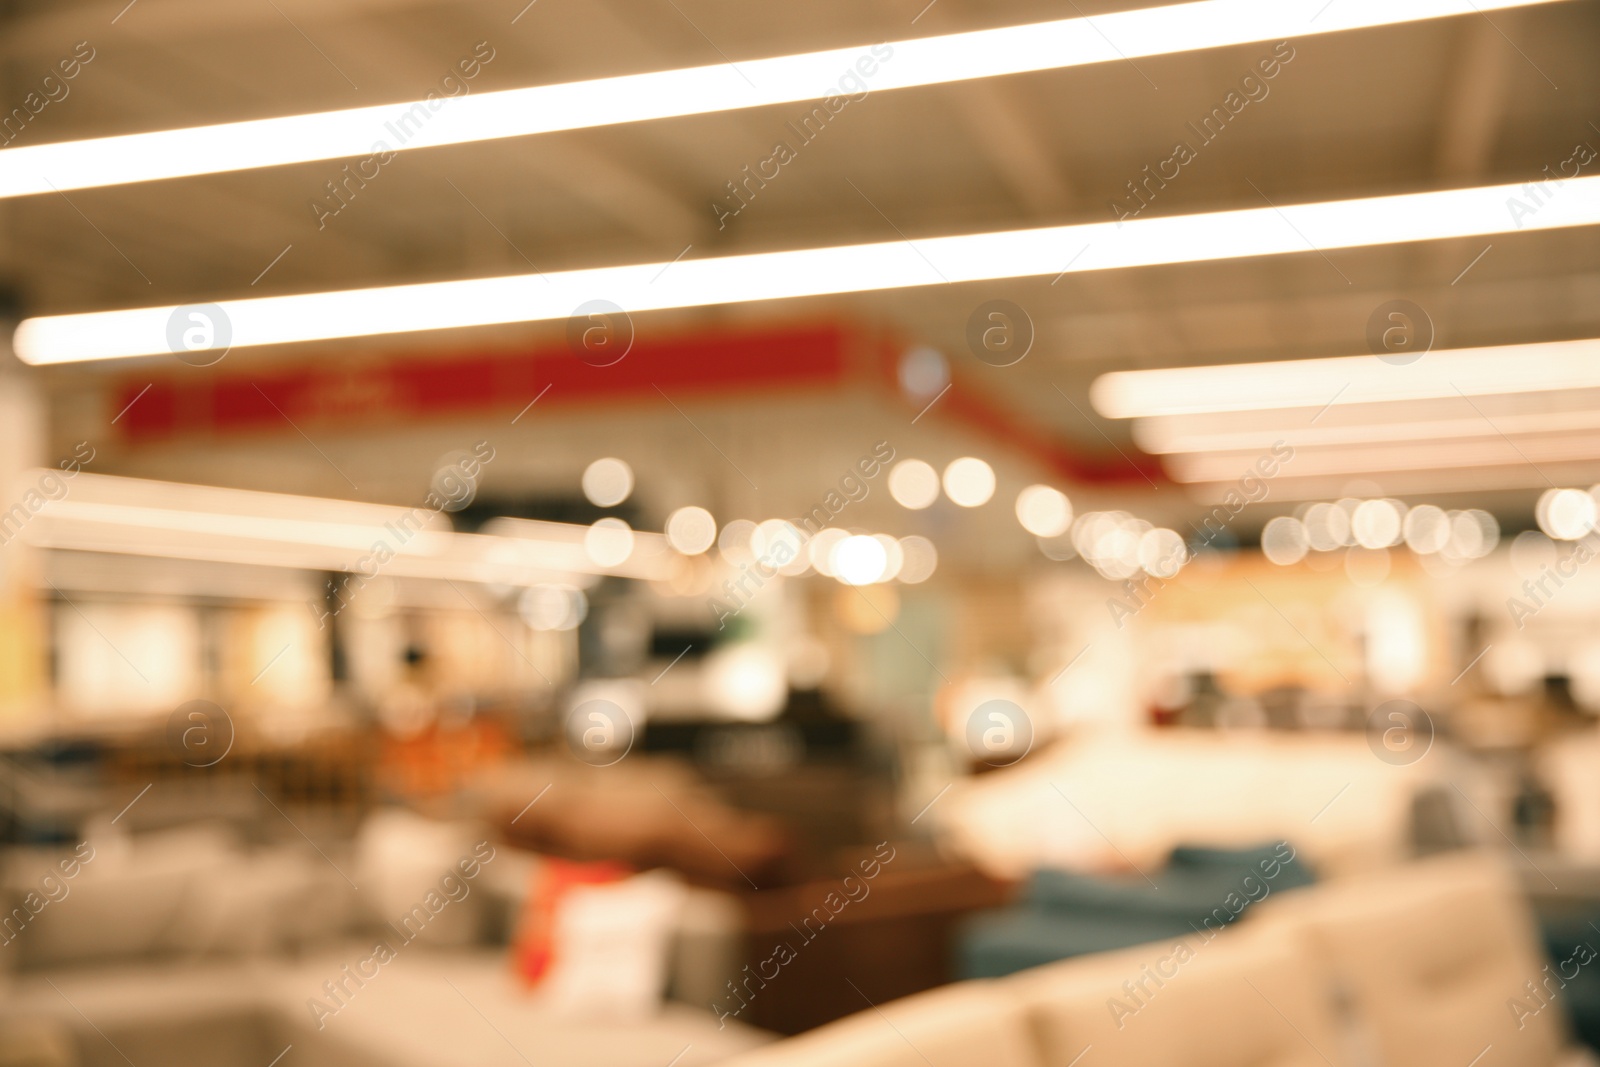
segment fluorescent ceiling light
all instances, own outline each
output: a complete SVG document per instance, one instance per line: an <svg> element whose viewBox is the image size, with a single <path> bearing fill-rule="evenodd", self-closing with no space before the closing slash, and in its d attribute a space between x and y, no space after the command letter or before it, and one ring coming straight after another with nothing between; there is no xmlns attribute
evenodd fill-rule
<svg viewBox="0 0 1600 1067"><path fill-rule="evenodd" d="M392 150L430 147L818 99L831 94L906 88L1387 25L1549 2L1553 0L1290 0L1207 0L1096 16L895 42L888 57L866 45L741 62L335 111L0 150L0 198L365 155L381 140Z"/></svg>
<svg viewBox="0 0 1600 1067"><path fill-rule="evenodd" d="M1290 441L1296 448L1366 444L1378 441L1397 442L1429 441L1600 430L1600 409L1503 414L1476 410L1458 397L1455 404L1464 414L1451 418L1420 416L1413 405L1385 405L1371 409L1372 421L1330 426L1325 418L1310 426L1304 408L1289 412L1270 412L1281 418L1230 430L1196 422L1191 415L1136 420L1132 438L1142 451L1157 455L1181 453L1266 451L1277 441Z"/></svg>
<svg viewBox="0 0 1600 1067"><path fill-rule="evenodd" d="M1403 366L1370 355L1114 372L1100 376L1090 387L1090 400L1102 417L1121 418L1289 408L1319 408L1367 403L1600 388L1600 339L1433 351Z"/></svg>
<svg viewBox="0 0 1600 1067"><path fill-rule="evenodd" d="M202 513L218 516L272 521L287 520L329 527L361 527L369 530L411 515L411 524L425 529L449 531L452 525L442 514L422 508L409 508L320 497L99 474L84 471L73 477L71 497L75 503Z"/></svg>
<svg viewBox="0 0 1600 1067"><path fill-rule="evenodd" d="M1381 441L1375 445L1327 449L1300 448L1292 438L1287 439L1296 454L1280 466L1280 475L1298 478L1373 475L1397 472L1518 467L1537 473L1542 464L1591 463L1600 457L1600 434L1574 434L1519 438L1515 443L1498 437L1421 443L1400 449ZM1175 482L1236 482L1259 459L1260 453L1240 453L1171 456L1162 463Z"/></svg>
<svg viewBox="0 0 1600 1067"><path fill-rule="evenodd" d="M971 281L1304 252L1600 223L1600 176L1568 180L1533 216L1514 221L1505 204L1521 187L1510 185L1136 220L578 270L220 302L230 328L213 332L237 347L565 318L598 299L633 312ZM26 319L16 330L14 348L24 362L39 365L170 353L169 322L180 324L193 307L163 306ZM1427 374L1439 360L1432 356L1409 368L1392 367L1365 356L1353 361L1311 361L1317 391L1315 405L1324 403L1362 367L1373 385L1352 391L1354 400ZM1155 413L1121 399L1127 390L1165 389L1110 375L1096 382L1101 413L1118 417ZM1231 396L1256 384L1238 375L1225 386L1207 385L1209 401L1194 401L1184 392L1170 398L1175 410L1217 410L1203 403L1237 407ZM1301 374L1276 370L1289 364L1261 364L1284 382L1255 406L1290 406L1281 395L1305 385ZM1600 360L1590 359L1591 375L1600 375ZM1150 371L1150 375L1182 375L1190 371Z"/></svg>
<svg viewBox="0 0 1600 1067"><path fill-rule="evenodd" d="M1351 495L1353 478L1377 484L1382 494L1407 500L1458 493L1471 496L1480 502L1485 492L1549 488L1550 482L1545 476L1565 484L1585 484L1585 465L1543 466L1538 472L1524 464L1519 466L1384 473L1378 476L1368 472L1343 472L1314 477L1297 478L1284 472L1272 480L1271 499L1280 503L1298 501L1326 501ZM1197 501L1209 505L1223 502L1230 493L1237 494L1240 470L1236 467L1225 481L1193 483L1187 494Z"/></svg>
<svg viewBox="0 0 1600 1067"><path fill-rule="evenodd" d="M664 579L671 569L664 536L637 531L631 556L617 566L597 566L584 551L584 526L541 522L520 524L506 536L453 532L441 515L426 508L406 508L265 492L86 474L74 478L71 496L46 502L21 528L21 537L34 547L336 572L354 572L370 565L376 543L382 542L393 555L380 568L385 576L517 585L596 573L643 579ZM49 472L33 472L26 485Z"/></svg>

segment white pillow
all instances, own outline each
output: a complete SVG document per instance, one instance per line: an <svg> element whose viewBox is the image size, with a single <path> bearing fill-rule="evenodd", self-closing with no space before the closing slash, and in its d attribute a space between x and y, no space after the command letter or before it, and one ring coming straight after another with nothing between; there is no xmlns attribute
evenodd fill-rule
<svg viewBox="0 0 1600 1067"><path fill-rule="evenodd" d="M676 876L664 871L653 871L614 884L573 887L557 906L553 935L553 966L543 985L548 1005L562 1014L591 1019L630 1021L647 1017L658 1011L666 984L669 948L684 899L684 888Z"/></svg>

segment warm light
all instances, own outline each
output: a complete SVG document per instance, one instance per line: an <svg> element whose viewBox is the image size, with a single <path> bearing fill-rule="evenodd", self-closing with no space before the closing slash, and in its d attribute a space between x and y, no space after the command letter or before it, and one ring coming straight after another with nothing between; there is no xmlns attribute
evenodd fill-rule
<svg viewBox="0 0 1600 1067"><path fill-rule="evenodd" d="M715 519L709 511L699 506L687 506L675 510L667 520L665 532L668 542L674 549L686 555L697 555L707 551L716 539L717 529Z"/></svg>
<svg viewBox="0 0 1600 1067"><path fill-rule="evenodd" d="M717 540L718 547L723 556L735 564L753 561L752 543L756 528L756 523L743 519L737 519L729 522L723 529Z"/></svg>
<svg viewBox="0 0 1600 1067"><path fill-rule="evenodd" d="M1270 520L1263 529L1260 540L1263 553L1270 562L1283 566L1294 565L1302 560L1311 546L1307 534L1306 526L1298 519L1288 516L1279 516Z"/></svg>
<svg viewBox="0 0 1600 1067"><path fill-rule="evenodd" d="M425 578L512 586L603 572L641 579L664 579L663 539L657 534L637 534L639 551L615 566L596 565L584 548L589 528L570 524L503 518L490 519L478 533L457 533L432 510L82 473L73 478L71 496L46 503L22 529L21 538L40 548L326 571L368 571L376 564L385 578ZM381 543L392 556L380 562L375 546Z"/></svg>
<svg viewBox="0 0 1600 1067"><path fill-rule="evenodd" d="M781 519L770 519L757 524L750 541L751 550L758 560L787 576L799 576L811 568L805 537L792 521Z"/></svg>
<svg viewBox="0 0 1600 1067"><path fill-rule="evenodd" d="M1349 516L1343 509L1333 504L1322 502L1311 505L1303 519L1310 547L1319 551L1330 551L1351 544Z"/></svg>
<svg viewBox="0 0 1600 1067"><path fill-rule="evenodd" d="M1594 530L1597 516L1595 500L1588 493L1577 489L1551 489L1542 494L1536 506L1536 519L1541 530L1554 540L1571 541L1577 540Z"/></svg>
<svg viewBox="0 0 1600 1067"><path fill-rule="evenodd" d="M891 469L888 483L891 496L904 507L914 510L922 510L932 505L938 498L940 483L937 471L930 464L918 459L907 459L898 463Z"/></svg>
<svg viewBox="0 0 1600 1067"><path fill-rule="evenodd" d="M873 537L878 541L885 551L885 565L879 580L884 581L893 581L900 573L905 561L904 554L899 541L891 535L883 534L878 534Z"/></svg>
<svg viewBox="0 0 1600 1067"><path fill-rule="evenodd" d="M1324 450L1296 450L1293 459L1281 465L1279 479L1329 478L1411 472L1472 472L1463 482L1470 489L1501 485L1500 472L1484 468L1515 468L1513 474L1529 473L1538 481L1538 471L1528 472L1529 465L1590 464L1600 458L1600 435L1528 437L1512 442L1498 435L1491 434L1466 440L1430 442L1401 447L1388 442ZM1206 453L1174 455L1163 460L1166 471L1176 482L1235 482L1257 457Z"/></svg>
<svg viewBox="0 0 1600 1067"><path fill-rule="evenodd" d="M1284 254L1595 224L1600 222L1600 176L1571 179L1531 217L1512 218L1505 201L1524 195L1517 184L1187 215L707 258L226 301L217 304L230 328L213 334L238 347L566 318L600 294L629 313L947 283ZM1452 381L1468 394L1507 391L1514 370L1530 373L1536 388L1569 388L1573 379L1600 385L1600 341L1523 346L1508 361L1504 348L1430 354L1412 365L1394 366L1369 357L1116 373L1099 378L1092 393L1097 409L1109 416L1304 404L1316 409L1338 395L1340 404L1390 397L1453 395ZM18 327L13 346L22 361L39 365L170 353L169 320L184 308L166 306L25 319ZM1437 371L1448 358L1450 380ZM1180 377L1132 379L1131 374ZM1330 16L1348 0L1329 6Z"/></svg>
<svg viewBox="0 0 1600 1067"><path fill-rule="evenodd" d="M1279 442L1291 442L1296 449L1367 444L1380 441L1401 444L1563 432L1592 437L1600 428L1600 410L1593 407L1552 410L1548 392L1523 394L1505 394L1468 405L1458 397L1371 405L1338 405L1309 426L1305 409L1291 408L1138 418L1131 430L1135 442L1146 453L1157 454L1208 452L1266 452Z"/></svg>
<svg viewBox="0 0 1600 1067"><path fill-rule="evenodd" d="M620 518L608 517L597 521L589 527L584 540L584 547L590 558L597 566L610 567L617 566L627 560L634 548L634 534L628 524Z"/></svg>
<svg viewBox="0 0 1600 1067"><path fill-rule="evenodd" d="M1174 577L1188 559L1187 547L1182 538L1176 531L1165 528L1147 530L1139 539L1138 558L1141 568L1151 576L1164 579Z"/></svg>
<svg viewBox="0 0 1600 1067"><path fill-rule="evenodd" d="M788 682L785 664L776 655L755 645L746 643L713 651L708 657L704 668L707 692L714 707L728 717L745 721L768 721L780 713L787 697Z"/></svg>
<svg viewBox="0 0 1600 1067"><path fill-rule="evenodd" d="M1449 513L1451 531L1449 539L1441 552L1444 557L1453 561L1480 558L1489 554L1499 542L1499 525L1492 515L1482 510L1470 509L1466 511Z"/></svg>
<svg viewBox="0 0 1600 1067"><path fill-rule="evenodd" d="M1423 504L1410 509L1405 517L1403 534L1405 542L1412 551L1420 555L1430 555L1442 551L1450 540L1451 526L1449 516L1435 505Z"/></svg>
<svg viewBox="0 0 1600 1067"><path fill-rule="evenodd" d="M397 151L811 100L842 100L852 94L929 85L1327 33L1522 6L1551 0L1343 0L1331 5L1264 0L1209 0L1078 18L738 62L549 85L333 111L16 148L0 152L0 198L329 159L366 157L380 140L387 150Z"/></svg>
<svg viewBox="0 0 1600 1067"><path fill-rule="evenodd" d="M518 612L530 628L539 631L563 631L575 629L587 617L588 601L582 590L569 585L542 584L527 588L518 600Z"/></svg>
<svg viewBox="0 0 1600 1067"><path fill-rule="evenodd" d="M1580 340L1436 351L1406 365L1388 363L1367 355L1113 372L1101 376L1091 385L1090 398L1097 411L1110 419L1272 409L1309 408L1451 397L1600 388L1600 339ZM1595 197L1595 207L1600 210L1600 178L1591 178L1584 195Z"/></svg>
<svg viewBox="0 0 1600 1067"><path fill-rule="evenodd" d="M918 584L930 578L937 568L938 558L936 547L927 539L917 534L901 539L900 544L903 560L898 577L901 582L907 584Z"/></svg>
<svg viewBox="0 0 1600 1067"><path fill-rule="evenodd" d="M1351 530L1358 545L1368 549L1386 548L1397 543L1401 537L1403 518L1401 510L1393 501L1380 499L1363 501L1355 508L1351 518Z"/></svg>
<svg viewBox="0 0 1600 1067"><path fill-rule="evenodd" d="M1087 512L1074 520L1071 532L1072 543L1079 553L1102 577L1117 580L1129 578L1142 568L1140 552L1146 534L1153 530L1152 525L1125 512Z"/></svg>
<svg viewBox="0 0 1600 1067"><path fill-rule="evenodd" d="M1365 649L1368 679L1377 695L1394 695L1415 692L1426 676L1429 663L1430 636L1422 605L1414 598L1396 591L1375 598L1368 603L1365 613Z"/></svg>
<svg viewBox="0 0 1600 1067"><path fill-rule="evenodd" d="M874 537L865 535L855 535L840 541L831 552L830 562L835 576L843 583L857 586L868 585L882 580L888 565L888 558L883 544Z"/></svg>
<svg viewBox="0 0 1600 1067"><path fill-rule="evenodd" d="M104 709L149 712L174 708L199 691L204 675L200 613L180 603L128 603L88 601L56 614L54 625L59 690L56 695L66 707L89 714Z"/></svg>
<svg viewBox="0 0 1600 1067"><path fill-rule="evenodd" d="M787 558L798 552L801 539L797 530L791 522L781 519L768 519L757 524L750 537L750 549L755 556L775 565L779 562L774 556L781 554Z"/></svg>
<svg viewBox="0 0 1600 1067"><path fill-rule="evenodd" d="M1052 487L1044 485L1033 485L1022 490L1017 499L1015 507L1017 516L1024 529L1038 537L1051 538L1061 535L1070 528L1073 516L1071 504L1065 494Z"/></svg>
<svg viewBox="0 0 1600 1067"><path fill-rule="evenodd" d="M630 466L624 461L614 458L603 458L593 462L585 469L581 483L584 494L591 503L599 507L611 507L621 503L631 494L634 484L634 477Z"/></svg>
<svg viewBox="0 0 1600 1067"><path fill-rule="evenodd" d="M963 457L951 462L944 471L943 485L946 495L959 506L973 508L985 504L993 495L995 488L995 476L991 467L983 460L973 457Z"/></svg>
<svg viewBox="0 0 1600 1067"><path fill-rule="evenodd" d="M831 560L832 551L841 542L850 536L847 530L836 528L825 528L814 536L807 546L807 553L813 566L819 574L829 577L835 577Z"/></svg>

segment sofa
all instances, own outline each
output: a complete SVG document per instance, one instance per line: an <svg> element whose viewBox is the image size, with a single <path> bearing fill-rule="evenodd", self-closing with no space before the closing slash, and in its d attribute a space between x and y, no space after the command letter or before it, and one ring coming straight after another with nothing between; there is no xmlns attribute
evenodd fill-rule
<svg viewBox="0 0 1600 1067"><path fill-rule="evenodd" d="M503 942L538 859L503 844L489 850L478 826L425 820L402 811L378 811L345 843L248 845L223 825L197 824L166 830L125 834L126 823L95 827L81 846L12 848L0 859L0 1067L118 1067L201 1062L224 1067L413 1067L453 1062L520 1067L530 1061L609 1067L694 1067L715 1062L773 1039L739 1020L720 1024L706 1006L733 967L738 943L738 910L709 890L687 889L671 934L668 986L675 998L628 1015L609 994L603 1018L544 987L526 989ZM465 861L473 874L459 874L434 904L416 907ZM390 958L372 961L380 938L394 947Z"/></svg>
<svg viewBox="0 0 1600 1067"><path fill-rule="evenodd" d="M1364 734L1266 732L1249 734L1192 729L1085 731L1013 765L959 781L926 814L944 848L999 879L1022 880L1041 867L1093 873L1151 871L1183 843L1242 849L1264 841L1290 840L1318 875L1333 877L1386 867L1409 858L1416 848L1415 801L1431 791L1448 798L1460 795L1445 783L1462 780L1471 794L1473 777L1443 743L1425 759L1398 766L1374 758Z"/></svg>
<svg viewBox="0 0 1600 1067"><path fill-rule="evenodd" d="M806 1034L736 1056L726 1067L1121 1067L1559 1067L1596 1062L1570 1044L1558 973L1548 970L1513 871L1498 854L1470 852L1448 854L1283 895L1252 907L1238 923L1115 952L1081 956L1000 978L972 980L886 1004L863 1004L861 1013Z"/></svg>
<svg viewBox="0 0 1600 1067"><path fill-rule="evenodd" d="M530 1062L592 1067L703 1067L771 1040L760 1031L734 1023L721 1027L705 1009L670 1001L648 1018L621 1021L575 1018L520 989L501 950L413 947L355 992L335 1015L318 1018L306 1004L369 946L350 941L294 958L140 962L112 966L41 971L18 975L0 993L0 1065L10 1067L150 1067L165 1064L208 1064L214 1067L266 1067L292 1046L277 1067L431 1067L452 1063L491 1067L525 1067Z"/></svg>

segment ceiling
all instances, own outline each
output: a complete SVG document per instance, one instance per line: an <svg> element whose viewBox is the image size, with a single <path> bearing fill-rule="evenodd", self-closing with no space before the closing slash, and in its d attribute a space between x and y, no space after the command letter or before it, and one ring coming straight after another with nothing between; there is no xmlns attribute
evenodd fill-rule
<svg viewBox="0 0 1600 1067"><path fill-rule="evenodd" d="M15 279L29 315L345 288L1106 220L1131 181L1162 160L1273 46L1260 44L871 95L848 106L813 142L800 144L788 127L809 109L797 104L400 153L322 227L312 204L341 173L342 160L0 201L0 268ZM471 84L474 92L774 55L1111 11L1144 4L878 0L765 5L709 0L265 0L220 4L204 0L44 0L6 4L0 34L8 109L84 39L95 57L14 143L28 144L419 99L483 41L494 55ZM958 389L978 391L1099 463L1135 452L1127 424L1098 419L1087 400L1088 382L1107 369L1361 353L1372 310L1395 297L1417 301L1435 322L1438 348L1600 336L1600 244L1588 228L1498 237L900 290L641 315L640 332L816 318L862 322L948 354ZM1258 99L1156 195L1142 217L1532 180L1583 140L1599 145L1600 4L1576 2L1305 38ZM965 339L969 316L991 298L1021 305L1037 332L1027 359L1002 369L972 358ZM231 368L378 351L447 350L465 343L458 333L233 352ZM770 155L779 139L798 145L795 157L733 217L727 184ZM559 322L470 331L473 346L546 344L562 336ZM51 370L60 393L94 387L102 368Z"/></svg>

